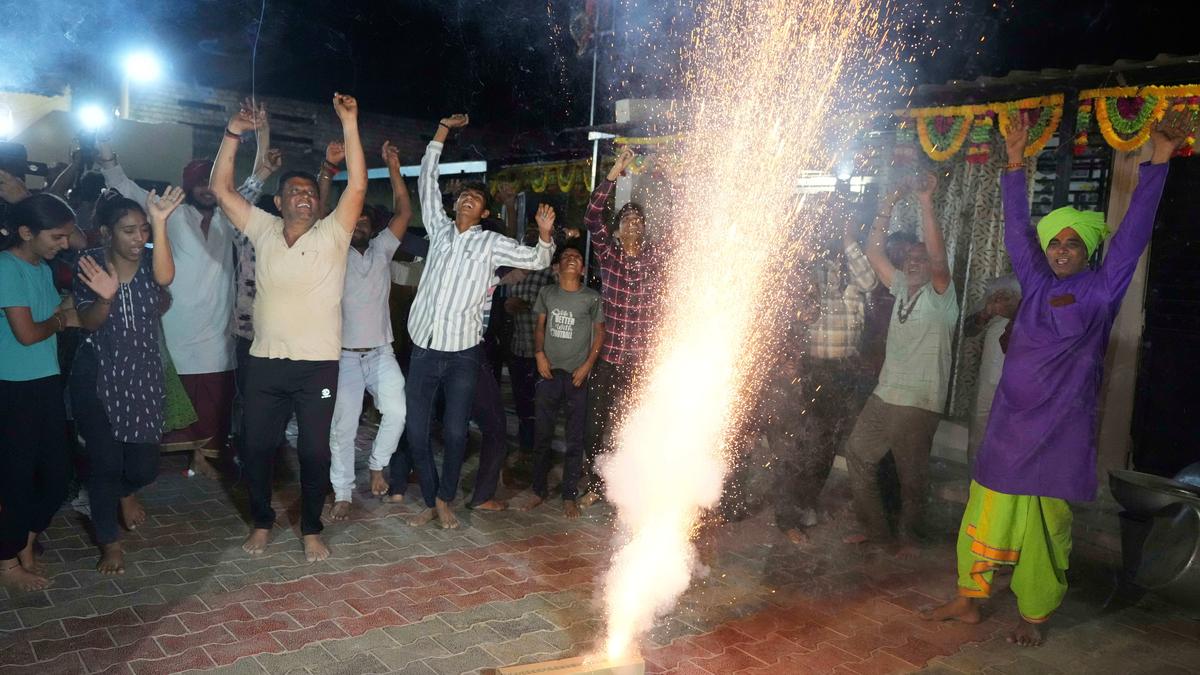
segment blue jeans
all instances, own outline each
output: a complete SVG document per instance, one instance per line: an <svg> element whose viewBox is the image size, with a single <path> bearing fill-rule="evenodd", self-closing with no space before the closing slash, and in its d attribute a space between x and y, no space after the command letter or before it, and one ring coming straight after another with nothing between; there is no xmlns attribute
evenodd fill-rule
<svg viewBox="0 0 1200 675"><path fill-rule="evenodd" d="M468 421L471 413L475 389L484 357L479 345L459 352L445 352L414 346L406 388L408 410L407 433L412 463L418 474L423 497L428 507L435 507L435 497L450 503L456 496L467 440ZM440 476L434 461L430 430L439 389L444 397L443 430L444 454Z"/></svg>
<svg viewBox="0 0 1200 675"><path fill-rule="evenodd" d="M531 490L543 499L548 497L547 477L553 462L552 444L560 411L565 408L566 413L564 466L562 484L562 499L572 501L576 499L583 461L588 388L588 381L578 388L574 386L571 372L554 368L551 379L539 379L536 385L536 396L535 405L537 418L534 455L536 459Z"/></svg>

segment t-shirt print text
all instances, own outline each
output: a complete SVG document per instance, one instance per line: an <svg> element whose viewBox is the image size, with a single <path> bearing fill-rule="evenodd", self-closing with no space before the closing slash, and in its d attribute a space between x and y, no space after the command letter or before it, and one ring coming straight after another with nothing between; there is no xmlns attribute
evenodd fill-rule
<svg viewBox="0 0 1200 675"><path fill-rule="evenodd" d="M569 340L573 338L574 327L576 322L572 312L556 308L551 310L550 315L550 334L552 337Z"/></svg>

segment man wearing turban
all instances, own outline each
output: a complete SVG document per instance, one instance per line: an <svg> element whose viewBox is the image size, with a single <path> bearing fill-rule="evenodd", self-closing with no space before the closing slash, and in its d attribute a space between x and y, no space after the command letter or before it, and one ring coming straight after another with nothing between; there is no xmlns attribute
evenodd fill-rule
<svg viewBox="0 0 1200 675"><path fill-rule="evenodd" d="M1182 117L1172 113L1154 132L1152 160L1140 166L1138 183L1118 232L1107 241L1107 256L1095 270L1087 264L1108 234L1103 214L1065 207L1046 215L1032 231L1023 158L1029 127L1019 118L1010 124L1007 142L1009 165L1001 180L1005 222L1005 244L1024 295L1014 321L1003 370L975 467L958 540L958 598L922 615L929 620L955 619L975 624L981 620L979 604L991 595L994 571L1003 565L1012 567L1011 589L1016 597L1021 620L1009 641L1026 646L1041 644L1041 626L1060 605L1067 589L1065 576L1071 547L1072 515L1067 501L1092 501L1097 493L1096 436L1099 391L1110 329L1138 262L1151 237L1153 221L1167 174L1167 161L1187 136Z"/></svg>

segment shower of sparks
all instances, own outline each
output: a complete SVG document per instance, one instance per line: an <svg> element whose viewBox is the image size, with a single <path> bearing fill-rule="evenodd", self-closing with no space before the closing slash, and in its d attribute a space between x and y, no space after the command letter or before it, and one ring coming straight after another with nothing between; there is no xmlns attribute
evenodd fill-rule
<svg viewBox="0 0 1200 675"><path fill-rule="evenodd" d="M606 649L609 659L629 654L636 640L686 591L697 557L691 539L702 513L718 504L737 428L752 404L750 392L757 373L784 341L785 280L796 258L797 234L810 230L825 213L823 199L801 203L795 190L800 169L829 169L839 148L856 132L853 113L869 107L873 94L864 90L868 72L882 56L879 3L868 0L711 0L697 4L700 21L685 59L681 104L687 127L672 177L669 213L655 219L670 229L670 259L664 274L663 316L648 370L618 431L617 450L601 462L609 501L618 508L619 545L605 580L608 628Z"/></svg>

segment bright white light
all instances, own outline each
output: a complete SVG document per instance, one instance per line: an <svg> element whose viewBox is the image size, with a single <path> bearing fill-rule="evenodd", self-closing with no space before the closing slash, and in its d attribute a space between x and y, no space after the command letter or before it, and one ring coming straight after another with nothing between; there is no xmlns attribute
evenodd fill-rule
<svg viewBox="0 0 1200 675"><path fill-rule="evenodd" d="M93 132L105 127L109 124L109 117L105 112L103 108L94 104L90 104L82 107L78 113L80 122L85 131Z"/></svg>
<svg viewBox="0 0 1200 675"><path fill-rule="evenodd" d="M12 115L12 110L7 108L0 109L0 139L6 139L12 136L15 130L15 122Z"/></svg>
<svg viewBox="0 0 1200 675"><path fill-rule="evenodd" d="M152 82L160 78L162 74L162 65L159 59L153 54L147 51L140 51L129 55L124 61L124 70L127 77L131 80L142 83Z"/></svg>
<svg viewBox="0 0 1200 675"><path fill-rule="evenodd" d="M838 165L836 176L839 181L849 181L853 175L853 167L851 163L846 162Z"/></svg>

